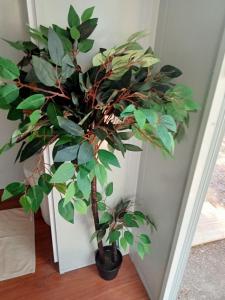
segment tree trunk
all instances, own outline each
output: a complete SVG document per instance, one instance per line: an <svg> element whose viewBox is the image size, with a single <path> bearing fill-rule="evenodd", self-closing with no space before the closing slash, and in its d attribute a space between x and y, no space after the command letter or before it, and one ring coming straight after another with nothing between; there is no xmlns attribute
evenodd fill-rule
<svg viewBox="0 0 225 300"><path fill-rule="evenodd" d="M95 228L96 232L99 228L99 219L97 203L97 184L96 177L94 177L91 184L91 194L92 212L94 220ZM100 260L104 263L104 250L102 241L101 241L99 242L98 243L98 247Z"/></svg>
<svg viewBox="0 0 225 300"><path fill-rule="evenodd" d="M117 247L116 242L113 242L112 245L112 260L115 264L116 263L118 259L117 254Z"/></svg>

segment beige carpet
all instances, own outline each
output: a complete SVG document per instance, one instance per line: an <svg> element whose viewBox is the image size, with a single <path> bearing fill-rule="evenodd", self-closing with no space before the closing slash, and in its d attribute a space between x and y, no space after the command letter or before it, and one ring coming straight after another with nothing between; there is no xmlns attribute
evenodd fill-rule
<svg viewBox="0 0 225 300"><path fill-rule="evenodd" d="M35 243L34 226L34 222L33 215L29 215L25 214L23 210L19 208L14 209L4 210L0 211L0 281L35 272Z"/></svg>

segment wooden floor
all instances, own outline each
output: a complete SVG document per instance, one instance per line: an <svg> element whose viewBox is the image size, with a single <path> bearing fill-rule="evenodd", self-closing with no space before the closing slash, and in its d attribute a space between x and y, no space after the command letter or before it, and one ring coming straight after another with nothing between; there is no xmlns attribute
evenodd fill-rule
<svg viewBox="0 0 225 300"><path fill-rule="evenodd" d="M39 215L36 219L36 254L37 260L36 273L5 281L0 282L0 299L3 300L145 300L149 299L135 269L129 257L125 255L124 261L118 276L114 281L108 282L99 278L94 265L89 267L70 272L63 275L60 275L57 270L57 265L52 262L52 252L49 226L45 224Z"/></svg>

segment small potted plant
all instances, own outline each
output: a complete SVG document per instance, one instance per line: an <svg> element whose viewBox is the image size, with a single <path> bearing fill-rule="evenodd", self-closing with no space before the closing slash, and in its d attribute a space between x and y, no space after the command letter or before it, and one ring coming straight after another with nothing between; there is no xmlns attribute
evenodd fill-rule
<svg viewBox="0 0 225 300"><path fill-rule="evenodd" d="M135 238L130 229L144 225L155 226L148 216L135 208L131 201L123 199L113 208L108 207L107 202L97 190L97 181L104 190L107 198L113 193L113 183L108 183L107 174L111 167L120 167L117 155L120 151L124 156L127 151L142 151L139 147L127 141L133 136L160 149L164 154L172 156L176 140L180 140L188 124L189 112L198 110L198 104L193 100L191 89L181 84L175 84L173 80L182 74L180 70L170 65L164 66L158 71L152 68L160 61L150 48L144 50L138 41L144 36L143 32L134 33L124 44L108 49L102 48L93 58L91 67L84 73L79 63L79 53L86 53L92 49L95 40L89 38L97 25L98 19L92 17L94 7L87 8L80 17L71 5L68 16L68 27L64 29L55 24L48 28L42 26L38 29L29 28L30 35L35 42L27 41L8 42L11 46L24 53L24 57L17 65L7 58L0 57L0 108L8 111L7 119L20 121L18 127L12 135L8 143L1 148L1 154L18 143L22 143L16 159L22 162L34 155L39 155L36 172L42 162L42 153L50 145L54 145L52 153L53 164L44 166L47 172L40 174L37 184L30 186L22 182L13 182L5 187L1 201L5 201L15 196L20 196L19 202L26 212L37 212L44 197L50 193L53 187L62 195L58 205L58 210L61 216L69 222L74 223L74 215L75 211L84 215L91 206L95 227L93 238L97 238L98 248L96 255L96 263L101 276L106 279L114 279L123 260L118 248L135 247L142 260L149 251L150 237L143 232ZM103 238L109 245L103 247ZM107 148L102 145L107 143Z"/></svg>

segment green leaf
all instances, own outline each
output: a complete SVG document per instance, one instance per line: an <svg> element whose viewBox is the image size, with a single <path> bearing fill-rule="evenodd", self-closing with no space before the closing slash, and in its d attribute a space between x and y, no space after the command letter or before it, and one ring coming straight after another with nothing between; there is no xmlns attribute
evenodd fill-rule
<svg viewBox="0 0 225 300"><path fill-rule="evenodd" d="M43 192L47 195L51 192L53 186L52 185L51 183L50 185L51 176L48 174L45 173L43 174L39 177L38 184L41 188Z"/></svg>
<svg viewBox="0 0 225 300"><path fill-rule="evenodd" d="M70 179L74 176L75 170L74 165L71 163L63 163L63 164L59 166L59 167L53 175L51 180L50 183L63 183Z"/></svg>
<svg viewBox="0 0 225 300"><path fill-rule="evenodd" d="M79 150L78 155L78 164L80 165L88 162L92 160L94 156L93 147L91 144L86 141L82 143Z"/></svg>
<svg viewBox="0 0 225 300"><path fill-rule="evenodd" d="M80 19L77 13L72 5L70 5L70 7L68 15L68 23L70 27L76 26L77 27L80 23Z"/></svg>
<svg viewBox="0 0 225 300"><path fill-rule="evenodd" d="M96 164L95 169L95 174L98 180L102 186L104 186L107 180L107 174L106 170L104 166L100 164Z"/></svg>
<svg viewBox="0 0 225 300"><path fill-rule="evenodd" d="M182 72L177 68L173 66L169 65L167 65L163 66L160 70L160 73L162 73L168 77L171 78L176 78L182 75Z"/></svg>
<svg viewBox="0 0 225 300"><path fill-rule="evenodd" d="M118 134L120 139L123 140L128 140L133 136L133 132L131 131L125 131L123 132L119 132Z"/></svg>
<svg viewBox="0 0 225 300"><path fill-rule="evenodd" d="M82 22L84 22L88 20L92 17L93 13L95 7L91 7L86 9L85 9L83 13L82 14L81 18Z"/></svg>
<svg viewBox="0 0 225 300"><path fill-rule="evenodd" d="M12 84L6 84L8 85L0 86L0 98L4 98L3 99L6 104L9 104L18 98L19 94L19 90L16 85ZM1 100L2 102L2 99Z"/></svg>
<svg viewBox="0 0 225 300"><path fill-rule="evenodd" d="M126 251L128 244L127 245L127 240L123 237L121 237L120 240L120 244L124 251Z"/></svg>
<svg viewBox="0 0 225 300"><path fill-rule="evenodd" d="M61 66L62 64L62 60L64 56L64 48L63 44L61 40L55 31L50 28L49 27L48 34L48 48L51 59L56 65Z"/></svg>
<svg viewBox="0 0 225 300"><path fill-rule="evenodd" d="M172 135L164 126L160 125L158 127L157 125L156 132L157 136L165 147L170 153L173 153L174 149L174 140Z"/></svg>
<svg viewBox="0 0 225 300"><path fill-rule="evenodd" d="M120 235L120 231L116 230L112 230L111 232L110 230L109 237L108 236L110 243L117 242L115 241L119 240Z"/></svg>
<svg viewBox="0 0 225 300"><path fill-rule="evenodd" d="M57 190L58 191L63 194L65 194L67 189L67 187L66 183L58 183L54 184L54 185Z"/></svg>
<svg viewBox="0 0 225 300"><path fill-rule="evenodd" d="M78 48L80 52L86 53L92 49L94 44L94 40L90 39L85 39L81 41L78 44Z"/></svg>
<svg viewBox="0 0 225 300"><path fill-rule="evenodd" d="M185 109L188 111L196 111L200 109L201 108L200 104L196 102L191 99L185 99Z"/></svg>
<svg viewBox="0 0 225 300"><path fill-rule="evenodd" d="M31 201L31 208L33 212L37 212L40 206L44 196L43 193L43 192L40 186L36 185L37 186L30 187L27 193L27 198L28 196Z"/></svg>
<svg viewBox="0 0 225 300"><path fill-rule="evenodd" d="M92 33L96 27L97 25L98 19L96 18L92 18L94 19L90 19L82 23L78 28L78 29L80 33L80 40L83 40L88 38Z"/></svg>
<svg viewBox="0 0 225 300"><path fill-rule="evenodd" d="M76 187L74 182L71 182L67 188L65 195L64 204L64 206L72 200L74 196L76 191Z"/></svg>
<svg viewBox="0 0 225 300"><path fill-rule="evenodd" d="M10 41L6 39L2 39L10 45L10 46L18 50L23 50L21 51L25 50L25 48L23 44L23 42L19 41L13 42L15 41Z"/></svg>
<svg viewBox="0 0 225 300"><path fill-rule="evenodd" d="M149 239L148 235L144 234L141 234L140 237L140 241L144 244L150 244L151 242L150 237Z"/></svg>
<svg viewBox="0 0 225 300"><path fill-rule="evenodd" d="M143 213L139 211L135 211L134 214L135 218L139 225L141 225L145 224L146 219L144 214Z"/></svg>
<svg viewBox="0 0 225 300"><path fill-rule="evenodd" d="M158 119L158 113L152 109L146 109L144 110L143 110L150 125L154 127L157 125L159 117Z"/></svg>
<svg viewBox="0 0 225 300"><path fill-rule="evenodd" d="M98 204L98 210L101 211L105 211L106 209L106 204L103 202L99 201Z"/></svg>
<svg viewBox="0 0 225 300"><path fill-rule="evenodd" d="M145 251L144 245L143 244L139 242L137 246L137 250L138 254L142 260L144 259Z"/></svg>
<svg viewBox="0 0 225 300"><path fill-rule="evenodd" d="M91 183L88 177L89 176L83 176L81 171L79 171L77 175L77 183L78 187L82 193L85 199L88 199L90 195L91 191Z"/></svg>
<svg viewBox="0 0 225 300"><path fill-rule="evenodd" d="M73 224L74 222L74 207L72 203L70 202L65 205L64 204L64 199L61 199L58 204L58 210L60 215L67 221Z"/></svg>
<svg viewBox="0 0 225 300"><path fill-rule="evenodd" d="M169 130L173 132L176 132L177 128L176 123L173 117L169 115L162 115L160 118L160 124L165 127Z"/></svg>
<svg viewBox="0 0 225 300"><path fill-rule="evenodd" d="M73 161L74 160L77 158L77 154L79 149L79 145L73 145L71 146L64 146L58 150L57 151L54 157L54 161L57 162Z"/></svg>
<svg viewBox="0 0 225 300"><path fill-rule="evenodd" d="M30 123L33 125L35 125L40 119L42 115L41 116L41 111L39 110L35 110L35 112L34 110L30 116L29 114Z"/></svg>
<svg viewBox="0 0 225 300"><path fill-rule="evenodd" d="M146 121L146 117L143 111L139 110L135 110L134 112L134 116L137 123L140 128L143 128L145 125Z"/></svg>
<svg viewBox="0 0 225 300"><path fill-rule="evenodd" d="M110 225L111 221L112 223L113 217L110 213L106 212L104 212L100 218L100 219L99 223L102 224L109 223Z"/></svg>
<svg viewBox="0 0 225 300"><path fill-rule="evenodd" d="M134 216L132 214L126 213L125 213L123 217L123 220L126 226L129 227L139 227L136 221Z"/></svg>
<svg viewBox="0 0 225 300"><path fill-rule="evenodd" d="M45 100L45 99L44 95L40 94L35 94L31 96L30 96L21 102L17 107L17 109L28 109L33 110L38 109L44 104Z"/></svg>
<svg viewBox="0 0 225 300"><path fill-rule="evenodd" d="M14 80L18 78L20 73L18 68L11 60L1 57L0 58L0 77L10 80Z"/></svg>
<svg viewBox="0 0 225 300"><path fill-rule="evenodd" d="M131 144L124 144L124 145L126 149L126 150L130 151L139 152L137 151L142 151L142 147L141 149L139 146Z"/></svg>
<svg viewBox="0 0 225 300"><path fill-rule="evenodd" d="M20 196L19 202L20 204L23 208L26 213L30 212L32 209L31 203L31 199L25 195L24 194L21 198Z"/></svg>
<svg viewBox="0 0 225 300"><path fill-rule="evenodd" d="M70 30L70 34L71 36L74 40L78 40L80 36L80 33L76 26L73 26Z"/></svg>
<svg viewBox="0 0 225 300"><path fill-rule="evenodd" d="M22 162L24 161L36 153L42 148L44 144L44 140L39 138L35 138L25 146L21 154L20 158L20 162Z"/></svg>
<svg viewBox="0 0 225 300"><path fill-rule="evenodd" d="M129 105L122 111L120 115L121 117L125 117L131 115L135 110L135 106L132 104Z"/></svg>
<svg viewBox="0 0 225 300"><path fill-rule="evenodd" d="M62 62L62 78L65 79L69 78L75 71L75 67L71 58L68 54L64 56Z"/></svg>
<svg viewBox="0 0 225 300"><path fill-rule="evenodd" d="M129 231L125 231L124 233L124 237L129 245L133 245L134 239L133 234Z"/></svg>
<svg viewBox="0 0 225 300"><path fill-rule="evenodd" d="M66 131L67 132L74 136L82 136L84 133L83 129L77 124L70 120L66 118L59 116L58 115L57 119L60 127Z"/></svg>
<svg viewBox="0 0 225 300"><path fill-rule="evenodd" d="M108 165L112 165L117 167L121 167L120 166L119 162L116 156L112 153L106 150L100 150L99 149L98 154L99 159L104 166L108 167Z"/></svg>
<svg viewBox="0 0 225 300"><path fill-rule="evenodd" d="M14 182L12 183L11 183L5 187L1 200L2 201L4 201L16 196L22 193L24 193L25 189L25 185L23 183L19 182Z"/></svg>
<svg viewBox="0 0 225 300"><path fill-rule="evenodd" d="M107 197L111 196L113 192L113 182L112 182L108 184L105 189L105 193Z"/></svg>
<svg viewBox="0 0 225 300"><path fill-rule="evenodd" d="M86 201L82 201L84 200L78 198L74 203L74 206L77 212L81 214L86 214L87 212L87 208L88 208L85 202Z"/></svg>
<svg viewBox="0 0 225 300"><path fill-rule="evenodd" d="M61 116L62 114L62 112L56 104L51 102L51 103L48 104L47 110L47 114L48 118L53 125L57 127L59 126L58 119L57 121L57 116Z"/></svg>
<svg viewBox="0 0 225 300"><path fill-rule="evenodd" d="M47 86L55 86L57 79L55 70L51 64L42 58L36 56L32 56L32 62L35 74L41 82L42 83Z"/></svg>

